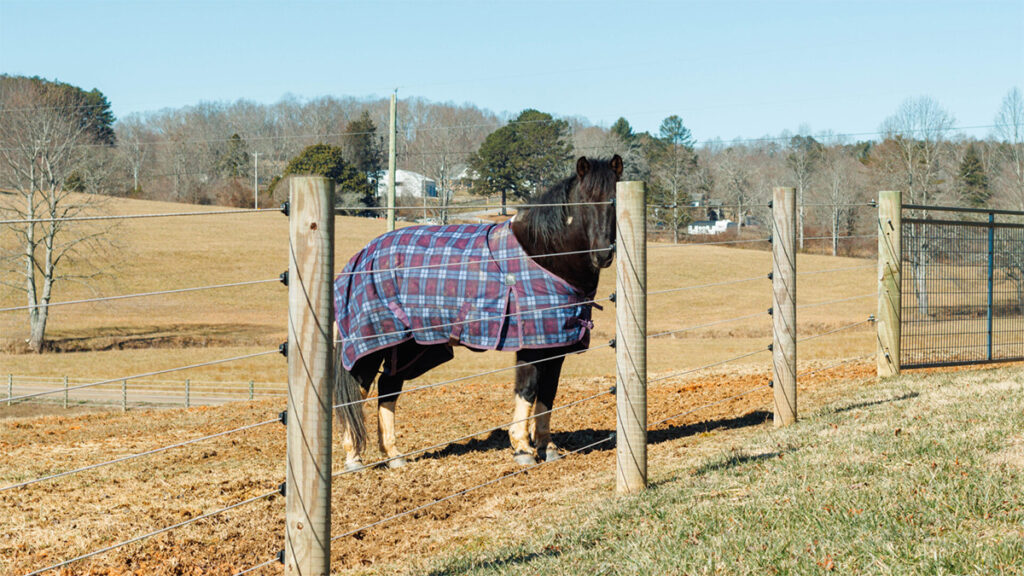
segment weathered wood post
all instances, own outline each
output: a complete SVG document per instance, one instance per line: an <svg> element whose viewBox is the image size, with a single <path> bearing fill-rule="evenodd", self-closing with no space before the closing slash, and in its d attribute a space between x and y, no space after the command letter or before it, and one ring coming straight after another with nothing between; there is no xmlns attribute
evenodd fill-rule
<svg viewBox="0 0 1024 576"><path fill-rule="evenodd" d="M190 407L190 379L186 379L185 384L185 407L188 408Z"/></svg>
<svg viewBox="0 0 1024 576"><path fill-rule="evenodd" d="M902 229L901 231L902 204L900 191L880 191L878 203L878 305L876 326L877 334L877 350L876 354L877 374L880 378L899 374L900 368L901 332L900 328L901 310Z"/></svg>
<svg viewBox="0 0 1024 576"><path fill-rule="evenodd" d="M331 420L333 376L331 360L333 345L331 328L333 313L332 283L334 272L334 238L333 183L325 177L309 177L291 178L289 209L290 256L289 260L288 389L286 492L285 575L324 576L329 574L332 458L331 446L332 424Z"/></svg>
<svg viewBox="0 0 1024 576"><path fill-rule="evenodd" d="M646 215L644 182L617 182L616 194L616 414L617 492L630 493L645 489L647 480L647 393L646 260Z"/></svg>
<svg viewBox="0 0 1024 576"><path fill-rule="evenodd" d="M788 426L797 420L796 355L796 289L796 189L791 187L775 187L773 191L772 209L773 217L772 246L772 264L773 296L772 300L773 342L772 346L774 403L773 419L776 426Z"/></svg>

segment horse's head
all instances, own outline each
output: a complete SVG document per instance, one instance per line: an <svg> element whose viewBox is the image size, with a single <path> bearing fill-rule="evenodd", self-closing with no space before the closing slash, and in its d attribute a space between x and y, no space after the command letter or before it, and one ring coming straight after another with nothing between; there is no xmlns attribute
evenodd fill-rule
<svg viewBox="0 0 1024 576"><path fill-rule="evenodd" d="M575 207L585 231L591 251L590 258L595 269L608 267L613 262L616 224L614 204L616 185L623 172L623 161L619 155L615 155L609 160L589 160L585 157L580 157L576 164L577 183L571 202L578 202L582 204Z"/></svg>

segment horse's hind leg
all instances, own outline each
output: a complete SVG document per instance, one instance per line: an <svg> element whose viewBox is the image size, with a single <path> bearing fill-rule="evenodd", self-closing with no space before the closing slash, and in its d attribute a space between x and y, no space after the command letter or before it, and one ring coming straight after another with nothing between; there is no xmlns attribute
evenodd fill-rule
<svg viewBox="0 0 1024 576"><path fill-rule="evenodd" d="M378 395L380 399L378 403L378 436L379 448L385 455L387 459L387 465L391 468L398 468L404 466L406 462L397 447L395 411L398 397L404 383L403 379L395 376L381 375L378 381Z"/></svg>
<svg viewBox="0 0 1024 576"><path fill-rule="evenodd" d="M363 416L363 403L356 400L365 400L382 361L382 357L378 355L370 355L357 361L351 372L345 370L339 361L336 361L335 368L336 373L335 396L338 406L336 410L341 431L343 447L345 451L345 469L349 471L359 470L363 467L360 454L365 444L366 431Z"/></svg>
<svg viewBox="0 0 1024 576"><path fill-rule="evenodd" d="M515 374L515 402L513 414L513 423L508 430L515 460L520 465L530 465L536 463L535 452L530 442L530 430L535 428L536 424L530 417L537 397L538 387L542 363L535 363L545 357L540 350L521 350L516 355L517 363Z"/></svg>

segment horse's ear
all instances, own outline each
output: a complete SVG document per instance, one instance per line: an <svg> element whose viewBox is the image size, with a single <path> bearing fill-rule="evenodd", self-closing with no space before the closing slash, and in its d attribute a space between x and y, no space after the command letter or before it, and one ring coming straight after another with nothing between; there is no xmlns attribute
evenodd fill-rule
<svg viewBox="0 0 1024 576"><path fill-rule="evenodd" d="M581 180L590 170L590 164L586 157L581 156L578 160L576 164L576 171L577 175Z"/></svg>
<svg viewBox="0 0 1024 576"><path fill-rule="evenodd" d="M611 167L616 174L617 178L621 178L623 171L623 161L621 157L617 154L613 156L610 162Z"/></svg>

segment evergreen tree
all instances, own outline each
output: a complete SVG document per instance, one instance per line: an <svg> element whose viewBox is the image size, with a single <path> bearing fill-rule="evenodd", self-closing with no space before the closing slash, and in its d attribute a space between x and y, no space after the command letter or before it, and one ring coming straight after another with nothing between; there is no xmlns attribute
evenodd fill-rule
<svg viewBox="0 0 1024 576"><path fill-rule="evenodd" d="M991 196L988 178L975 144L971 142L959 167L958 178L961 198L969 205L977 207L985 206Z"/></svg>
<svg viewBox="0 0 1024 576"><path fill-rule="evenodd" d="M678 242L678 230L689 222L689 215L687 211L678 209L690 201L692 182L697 171L697 158L694 148L694 140L690 131L679 116L673 115L664 119L659 128L659 138L652 141L649 150L652 180L651 185L652 198L654 202L663 206L654 212L656 220L665 223L672 232L674 242Z"/></svg>
<svg viewBox="0 0 1024 576"><path fill-rule="evenodd" d="M563 120L556 120L549 114L528 108L507 125L490 134L470 160L471 167L481 176L473 191L479 194L501 194L503 207L506 202L508 192L523 199L543 190L568 174L572 157L572 147L569 137L568 123Z"/></svg>
<svg viewBox="0 0 1024 576"><path fill-rule="evenodd" d="M216 163L218 173L225 178L237 178L248 177L250 162L250 157L247 151L247 146L244 140L236 133L229 138L226 146L218 155Z"/></svg>
<svg viewBox="0 0 1024 576"><path fill-rule="evenodd" d="M306 148L288 163L282 175L274 179L270 186L271 192L284 177L290 175L324 175L335 182L335 201L347 205L358 202L366 206L375 206L374 189L370 184L365 173L358 170L351 164L344 160L342 148L325 144L316 144Z"/></svg>
<svg viewBox="0 0 1024 576"><path fill-rule="evenodd" d="M355 168L372 176L377 174L382 168L383 156L383 146L382 139L376 134L377 128L370 115L369 111L363 110L359 118L348 125L345 138L345 145L352 164Z"/></svg>

